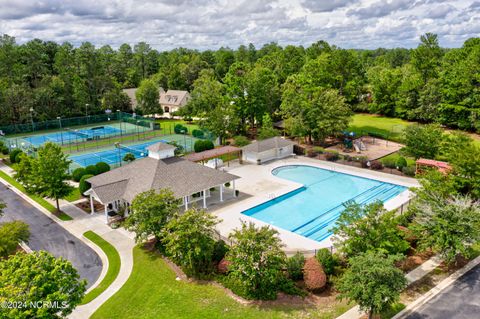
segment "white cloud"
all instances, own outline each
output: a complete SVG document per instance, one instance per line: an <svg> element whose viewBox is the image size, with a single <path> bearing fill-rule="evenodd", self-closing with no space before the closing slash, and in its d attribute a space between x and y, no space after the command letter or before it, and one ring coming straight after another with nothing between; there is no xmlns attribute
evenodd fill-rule
<svg viewBox="0 0 480 319"><path fill-rule="evenodd" d="M181 46L200 49L213 49L223 46L235 47L252 42L258 47L273 40L281 44L307 45L321 39L346 48L415 47L421 34L428 32L437 32L443 46L460 46L466 38L478 36L480 1L454 0L449 1L435 0L331 0L327 1L305 0L175 0L112 0L18 0L12 1L0 0L0 30L17 38L20 43L36 38L61 42L68 41L76 45L88 40L98 46L109 44L116 48L124 42L132 44L145 40L158 50L166 50Z"/></svg>

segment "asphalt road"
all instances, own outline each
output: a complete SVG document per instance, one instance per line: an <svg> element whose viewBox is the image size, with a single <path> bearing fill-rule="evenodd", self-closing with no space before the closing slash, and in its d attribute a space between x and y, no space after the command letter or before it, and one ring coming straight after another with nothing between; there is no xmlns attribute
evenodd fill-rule
<svg viewBox="0 0 480 319"><path fill-rule="evenodd" d="M27 223L30 227L31 236L27 245L34 251L45 250L57 257L61 256L69 260L78 271L81 278L86 279L88 283L87 287L93 284L99 277L102 269L102 263L100 258L96 252L80 240L44 214L7 187L2 183L0 183L0 199L4 201L7 205L4 216L0 218L0 222L16 220L21 220Z"/></svg>
<svg viewBox="0 0 480 319"><path fill-rule="evenodd" d="M409 319L466 319L480 318L480 265L477 265L464 275L445 289L416 311L407 317Z"/></svg>

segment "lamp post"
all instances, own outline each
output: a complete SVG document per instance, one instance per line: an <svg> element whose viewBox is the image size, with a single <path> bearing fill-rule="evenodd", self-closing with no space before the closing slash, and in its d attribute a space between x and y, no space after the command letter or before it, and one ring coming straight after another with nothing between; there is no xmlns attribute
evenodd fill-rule
<svg viewBox="0 0 480 319"><path fill-rule="evenodd" d="M85 105L85 110L86 114L85 112L87 119L87 125L88 123L88 109L89 105L87 102Z"/></svg>
<svg viewBox="0 0 480 319"><path fill-rule="evenodd" d="M61 136L61 145L63 145L63 132L61 118L60 116L58 117L57 118L58 122L59 120L59 125Z"/></svg>
<svg viewBox="0 0 480 319"><path fill-rule="evenodd" d="M117 109L117 113L119 122L120 130L120 135L122 138L122 133L123 133L122 129L122 125L120 124L122 124L121 113L119 109Z"/></svg>
<svg viewBox="0 0 480 319"><path fill-rule="evenodd" d="M32 106L30 109L30 116L32 127L32 132L35 130L33 118L33 114L34 110Z"/></svg>
<svg viewBox="0 0 480 319"><path fill-rule="evenodd" d="M120 151L120 144L121 143L117 142L114 144L118 151L118 159L120 167L122 166L122 161Z"/></svg>
<svg viewBox="0 0 480 319"><path fill-rule="evenodd" d="M186 143L186 130L182 130L181 132L184 136L184 152L187 152Z"/></svg>

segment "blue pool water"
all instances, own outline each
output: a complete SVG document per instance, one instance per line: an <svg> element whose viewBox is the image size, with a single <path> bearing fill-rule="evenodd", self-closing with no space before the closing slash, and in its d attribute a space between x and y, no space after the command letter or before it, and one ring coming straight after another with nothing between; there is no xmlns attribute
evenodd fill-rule
<svg viewBox="0 0 480 319"><path fill-rule="evenodd" d="M123 130L110 126L100 126L100 127L63 131L51 133L40 135L35 135L22 138L37 147L42 145L47 142L51 142L63 145L72 143L81 142L91 139L96 138L101 138L113 135L117 135Z"/></svg>
<svg viewBox="0 0 480 319"><path fill-rule="evenodd" d="M332 171L304 165L286 166L275 169L272 173L278 177L303 184L303 187L242 212L242 213L267 223L317 241L323 240L331 236L331 230L344 208L344 203L350 200L363 205L379 200L384 202L398 195L408 188L402 186Z"/></svg>

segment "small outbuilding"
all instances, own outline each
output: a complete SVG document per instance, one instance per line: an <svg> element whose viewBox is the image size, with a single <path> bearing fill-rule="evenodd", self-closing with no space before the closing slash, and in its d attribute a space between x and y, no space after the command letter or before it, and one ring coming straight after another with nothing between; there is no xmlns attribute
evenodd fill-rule
<svg viewBox="0 0 480 319"><path fill-rule="evenodd" d="M429 169L436 169L440 172L446 174L452 170L452 168L450 164L446 162L428 159L421 158L416 161L416 174L420 174Z"/></svg>
<svg viewBox="0 0 480 319"><path fill-rule="evenodd" d="M290 140L279 137L274 137L264 140L256 141L242 148L242 160L251 163L260 164L271 160L284 158L290 156L294 155L294 150L293 150L295 143Z"/></svg>

